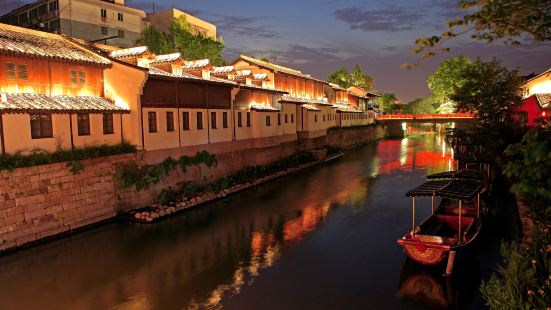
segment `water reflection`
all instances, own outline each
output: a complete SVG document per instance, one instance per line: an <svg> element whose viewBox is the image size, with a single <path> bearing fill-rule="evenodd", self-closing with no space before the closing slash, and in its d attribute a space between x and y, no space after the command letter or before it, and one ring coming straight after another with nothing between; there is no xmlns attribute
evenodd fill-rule
<svg viewBox="0 0 551 310"><path fill-rule="evenodd" d="M0 258L0 309L204 309L237 308L286 308L290 305L301 308L363 308L367 305L379 308L403 306L394 296L404 256L395 244L395 239L409 223L409 212L403 212L408 203L403 198L403 188L410 187L427 173L447 170L451 154L440 138L430 135L397 140L388 140L348 153L342 160L288 177L202 208L191 211L153 225L112 224Z"/></svg>

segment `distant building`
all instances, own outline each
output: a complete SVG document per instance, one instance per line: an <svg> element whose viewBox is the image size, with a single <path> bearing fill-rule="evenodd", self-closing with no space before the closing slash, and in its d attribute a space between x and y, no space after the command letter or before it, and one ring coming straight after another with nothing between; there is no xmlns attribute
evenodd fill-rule
<svg viewBox="0 0 551 310"><path fill-rule="evenodd" d="M144 26L145 12L141 10L125 6L124 0L39 0L16 9L0 17L0 22L22 27L52 32L90 41L95 41L107 38L104 43L124 47L134 46Z"/></svg>
<svg viewBox="0 0 551 310"><path fill-rule="evenodd" d="M536 124L536 119L549 120L551 113L551 67L548 70L526 81L524 86L525 96L521 110L521 115L522 113L527 125L532 126Z"/></svg>
<svg viewBox="0 0 551 310"><path fill-rule="evenodd" d="M207 37L216 38L217 34L215 25L200 19L180 10L173 8L171 8L166 10L158 12L152 13L147 14L147 21L156 29L163 32L167 32L169 30L172 20L179 17L184 16L193 29L195 34L199 34Z"/></svg>

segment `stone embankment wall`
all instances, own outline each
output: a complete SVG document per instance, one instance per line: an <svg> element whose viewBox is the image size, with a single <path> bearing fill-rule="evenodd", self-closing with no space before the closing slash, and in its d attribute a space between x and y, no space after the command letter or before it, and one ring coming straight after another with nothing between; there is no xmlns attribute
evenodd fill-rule
<svg viewBox="0 0 551 310"><path fill-rule="evenodd" d="M18 169L0 172L0 251L16 248L42 239L64 233L113 218L119 213L150 205L161 190L184 181L190 181L200 183L210 183L227 174L233 173L246 166L267 165L279 159L290 156L301 150L311 150L326 145L332 145L347 148L374 141L384 136L384 131L379 125L353 128L329 130L326 136L315 138L315 141L298 141L293 137L283 137L258 141L242 141L173 149L103 157L95 159L80 161L83 171L77 175L71 172L68 163L58 163ZM152 164L160 162L169 156L176 159L183 155L193 156L202 149L216 155L217 165L211 168L204 165L191 166L183 173L179 168L173 169L165 179L143 191L137 193L133 188L122 189L115 178L116 165L134 160L139 164Z"/></svg>

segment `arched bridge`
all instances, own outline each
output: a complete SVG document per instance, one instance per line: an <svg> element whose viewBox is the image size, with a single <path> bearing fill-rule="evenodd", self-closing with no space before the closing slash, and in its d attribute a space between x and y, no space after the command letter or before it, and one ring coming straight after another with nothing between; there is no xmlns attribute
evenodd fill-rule
<svg viewBox="0 0 551 310"><path fill-rule="evenodd" d="M476 121L477 117L476 115L469 113L450 113L448 114L389 114L377 116L377 121L386 125L389 136L394 137L403 137L407 126L407 124L416 123L430 123L434 124L441 123L449 123L454 122L456 127L460 127L471 124Z"/></svg>

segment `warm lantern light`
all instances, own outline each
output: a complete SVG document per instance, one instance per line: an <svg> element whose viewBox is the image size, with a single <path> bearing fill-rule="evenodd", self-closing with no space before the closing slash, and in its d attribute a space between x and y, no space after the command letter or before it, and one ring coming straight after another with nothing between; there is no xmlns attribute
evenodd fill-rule
<svg viewBox="0 0 551 310"><path fill-rule="evenodd" d="M542 111L541 114L542 117L545 118L547 114L546 111Z"/></svg>

